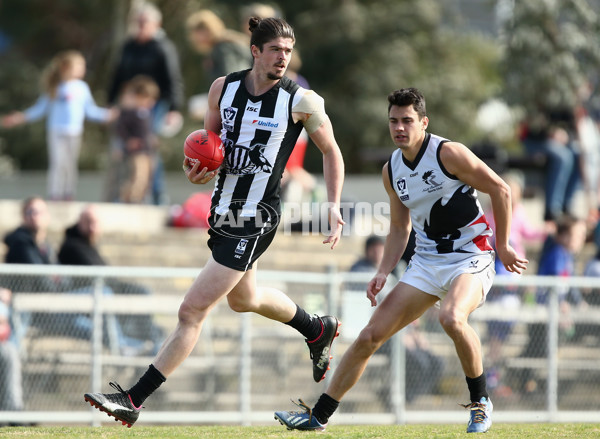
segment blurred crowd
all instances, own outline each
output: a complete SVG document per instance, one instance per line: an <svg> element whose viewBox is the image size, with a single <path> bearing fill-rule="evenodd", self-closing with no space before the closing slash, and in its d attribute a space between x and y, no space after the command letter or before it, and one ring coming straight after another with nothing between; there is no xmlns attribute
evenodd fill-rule
<svg viewBox="0 0 600 439"><path fill-rule="evenodd" d="M78 163L83 141L84 120L107 125L110 136L103 200L107 202L167 204L169 200L165 186L163 161L161 157L161 142L178 134L183 125L184 102L183 83L178 49L161 28L162 12L151 2L135 2L129 18L129 34L123 43L107 89L108 108L98 106L86 81L86 55L72 49L57 53L47 66L41 79L42 93L31 107L3 116L0 120L1 127L8 128L45 119L48 161L46 193L49 200L68 201L76 199L78 183ZM263 18L281 15L277 7L254 2L240 9L240 30L227 29L221 18L208 9L198 11L189 16L185 24L190 46L203 57L202 67L210 80L232 72L250 68L252 63L248 25L249 17L256 16ZM313 190L316 181L303 170L304 152L309 139L305 135L289 166L291 170L285 181L298 181L302 190ZM207 93L190 97L187 114L201 125L206 111ZM289 73L302 85L308 88L308 83L294 71L291 67ZM300 66L299 57L293 66Z"/></svg>

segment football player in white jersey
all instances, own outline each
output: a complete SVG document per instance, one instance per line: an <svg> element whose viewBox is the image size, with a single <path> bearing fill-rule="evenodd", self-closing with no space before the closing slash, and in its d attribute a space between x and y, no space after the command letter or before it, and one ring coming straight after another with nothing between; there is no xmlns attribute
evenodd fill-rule
<svg viewBox="0 0 600 439"><path fill-rule="evenodd" d="M468 323L468 316L484 302L494 276L493 252L486 239L491 233L476 197L476 191L487 193L490 197L497 228L496 244L498 256L508 271L518 273L526 269L528 261L519 257L509 243L511 196L508 185L464 145L427 133L428 121L423 94L413 88L394 91L389 97L388 117L390 134L397 149L382 170L383 183L390 199L391 223L381 264L367 288L367 297L376 309L370 321L344 355L327 389L312 409L300 400L301 410L276 412L274 417L290 429L323 430L343 397L357 382L365 369L369 359L382 344L397 332L421 316L428 309L440 301L439 321L453 342L465 375L472 401L464 407L471 409L467 432L486 432L491 426L492 404L487 393L479 337ZM377 297L404 251L412 226L416 233L416 251L403 277L378 306Z"/></svg>

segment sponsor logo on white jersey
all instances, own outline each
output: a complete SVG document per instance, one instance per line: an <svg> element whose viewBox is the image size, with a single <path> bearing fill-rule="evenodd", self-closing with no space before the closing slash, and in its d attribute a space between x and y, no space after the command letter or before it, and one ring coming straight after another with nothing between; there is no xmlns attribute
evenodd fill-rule
<svg viewBox="0 0 600 439"><path fill-rule="evenodd" d="M252 121L253 126L255 124L258 126L265 128L276 128L279 126L279 122L275 123L269 121L265 121L257 119L255 120Z"/></svg>

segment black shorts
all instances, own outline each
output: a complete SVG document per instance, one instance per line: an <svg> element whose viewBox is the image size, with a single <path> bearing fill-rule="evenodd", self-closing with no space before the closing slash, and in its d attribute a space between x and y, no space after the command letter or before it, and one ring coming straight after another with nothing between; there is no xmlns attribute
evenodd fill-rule
<svg viewBox="0 0 600 439"><path fill-rule="evenodd" d="M264 253L274 239L276 231L276 225L263 227L254 223L254 221L249 221L240 231L239 227L233 228L223 225L215 228L215 217L211 217L209 221L210 226L209 233L208 245L212 252L213 259L222 265L240 271L246 271L252 268L252 264Z"/></svg>

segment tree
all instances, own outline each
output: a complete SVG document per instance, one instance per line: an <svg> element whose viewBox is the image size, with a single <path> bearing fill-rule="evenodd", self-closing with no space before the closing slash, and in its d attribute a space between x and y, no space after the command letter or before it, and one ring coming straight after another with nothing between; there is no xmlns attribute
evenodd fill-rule
<svg viewBox="0 0 600 439"><path fill-rule="evenodd" d="M348 168L352 172L376 171L380 164L367 165L360 159L362 149L389 149L390 143L387 128L387 95L394 89L412 86L421 89L426 97L432 132L466 143L476 138L472 123L477 107L487 98L497 92L499 79L495 69L499 54L494 42L480 35L471 35L465 32L463 27L453 27L452 14L439 2L432 0L413 1L409 0L349 0L312 2L309 9L292 18L296 29L298 44L303 54L303 72L315 89L325 97L329 115L333 121L336 136L344 151Z"/></svg>
<svg viewBox="0 0 600 439"><path fill-rule="evenodd" d="M599 26L598 15L586 0L530 0L514 3L512 15L505 24L505 46L502 65L503 76L505 81L504 95L507 102L521 108L529 121L544 119L546 113L559 109L572 109L577 105L581 88L595 75L600 57L600 51L597 41Z"/></svg>

